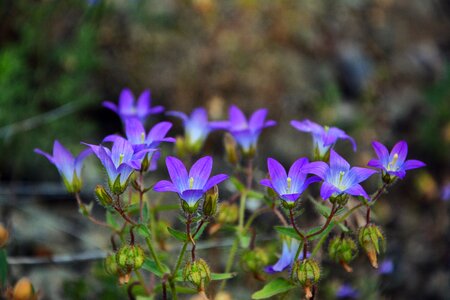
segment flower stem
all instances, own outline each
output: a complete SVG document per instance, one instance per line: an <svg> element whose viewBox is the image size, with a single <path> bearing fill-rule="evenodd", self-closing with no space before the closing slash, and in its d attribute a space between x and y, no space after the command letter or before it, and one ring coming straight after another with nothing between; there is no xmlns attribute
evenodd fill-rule
<svg viewBox="0 0 450 300"><path fill-rule="evenodd" d="M233 265L235 256L238 249L239 243L239 238L237 235L236 238L235 238L231 248L229 254L225 269L225 273L229 273L230 272ZM225 280L223 280L220 286L219 291L223 291L225 289L227 281Z"/></svg>
<svg viewBox="0 0 450 300"><path fill-rule="evenodd" d="M330 213L330 214L327 218L326 222L319 231L312 233L306 236L307 240L308 239L317 235L321 234L328 226L333 218L335 214L339 208L340 207L336 207L336 205L334 202Z"/></svg>
<svg viewBox="0 0 450 300"><path fill-rule="evenodd" d="M241 233L244 228L245 207L246 203L247 193L246 189L245 191L242 191L240 198L240 206L239 215L238 232Z"/></svg>
<svg viewBox="0 0 450 300"><path fill-rule="evenodd" d="M89 213L86 216L90 221L98 225L102 226L107 227L115 231L116 231L115 228L110 225L95 218ZM75 197L77 201L78 205L80 209L87 212L86 208L85 210L85 204L82 202L79 192L75 193Z"/></svg>
<svg viewBox="0 0 450 300"><path fill-rule="evenodd" d="M153 247L152 242L150 239L151 238L146 237L145 240L146 242L152 257L154 260L160 272L164 273L164 270L158 257Z"/></svg>

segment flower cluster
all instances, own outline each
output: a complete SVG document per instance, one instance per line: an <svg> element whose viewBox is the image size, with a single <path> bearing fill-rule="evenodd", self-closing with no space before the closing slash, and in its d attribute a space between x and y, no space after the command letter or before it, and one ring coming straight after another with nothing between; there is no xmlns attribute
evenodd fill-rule
<svg viewBox="0 0 450 300"><path fill-rule="evenodd" d="M182 120L184 137L170 137L171 122L163 121L147 127L149 116L165 112L163 106L151 106L150 90L144 91L136 101L130 89L124 89L120 95L118 104L106 101L102 104L120 116L124 130L123 134L110 134L99 143L81 143L86 148L76 158L56 140L52 155L35 148L35 152L44 156L56 167L68 191L74 193L82 213L92 221L113 230L112 244L115 250L114 235L118 235L122 244L119 250L107 256L105 264L108 273L117 275L121 283L127 283L132 273L142 267L160 277L164 274L163 290L167 290L167 284L176 299L175 281L190 283L203 295L207 284L216 278L230 278L238 247L242 248L241 268L250 272L258 280L289 269L289 280L283 281L283 292L298 285L302 287L307 298L313 298L321 273L319 264L315 256L328 235L339 227L342 231L328 243L329 257L350 272L352 268L348 265L357 255L358 247L351 234L357 236L359 245L367 255L373 267L378 268L377 257L386 245L381 228L370 221L371 207L394 182L405 177L406 171L426 166L422 161L406 159L409 147L405 141L398 142L390 152L379 142L372 143L377 158L371 159L365 167L353 166L333 148L339 140L349 140L356 152L356 141L344 131L336 127L323 126L306 119L302 121L292 120L291 125L297 130L311 134L313 141L313 161L306 157L297 158L287 170L277 159L267 158L268 176L258 182L269 192L267 197L253 187L255 176L253 161L258 149L258 141L264 129L275 126L276 122L267 118L268 110L263 108L253 112L249 118L235 104L229 107L228 120L209 120L207 109L200 107L188 114L177 111L167 111L165 115ZM93 153L104 167L109 189L97 184L94 192L100 203L124 222L120 229L108 219L106 223L98 220L90 213L89 205L84 205L80 197L82 185L81 174L84 159ZM232 227L235 238L224 274L213 274L205 260L196 257L196 241L210 222L209 234L214 234L223 227ZM256 245L256 230L251 224L259 215L272 211L283 226L274 227L282 235L281 252L278 261L269 265L269 257L262 247ZM180 201L181 212L180 219L185 225L185 233L169 227L158 215L159 202L151 202L144 194L150 191L174 193ZM226 131L225 149L233 170L232 176L221 172L213 177L213 156L199 156L209 134L217 130ZM308 199L326 219L323 225L309 230L302 230L295 221L301 212L297 207ZM146 187L145 175L157 169L157 161L164 153L161 148L163 143L174 144L179 158L169 155L164 158L169 180L161 179ZM171 258L157 254L156 246L165 251L164 241L169 233L183 244L173 271L162 260ZM351 231L345 219L359 208L366 208L366 225ZM219 207L219 184L230 178L237 192ZM267 207L256 210L250 217L246 218L246 201L248 197L266 200ZM379 173L380 188L370 195L363 186L364 181ZM357 293L348 285L343 285L336 297L356 297ZM183 271L180 269L188 244L192 244L191 257L185 264ZM316 200L314 190L308 191L314 184L320 185L320 201ZM150 251L145 251L134 234L136 230ZM359 205L349 209L346 203L353 198ZM312 251L308 248L316 238L320 241ZM383 265L384 274L393 266ZM155 297L153 289L148 289L150 297ZM146 262L146 253L150 253L152 259ZM137 273L139 281L143 277Z"/></svg>

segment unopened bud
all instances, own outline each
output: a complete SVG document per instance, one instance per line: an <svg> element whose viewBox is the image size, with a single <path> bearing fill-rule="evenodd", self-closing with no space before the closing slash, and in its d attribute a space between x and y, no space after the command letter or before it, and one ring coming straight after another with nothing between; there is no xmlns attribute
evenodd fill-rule
<svg viewBox="0 0 450 300"><path fill-rule="evenodd" d="M295 262L291 272L291 277L293 281L300 284L304 289L307 299L312 298L312 289L313 285L317 283L320 278L320 268L318 264L315 260L311 259L302 259L304 260L299 260Z"/></svg>
<svg viewBox="0 0 450 300"><path fill-rule="evenodd" d="M4 247L7 243L9 239L9 232L1 223L0 226L0 248Z"/></svg>
<svg viewBox="0 0 450 300"><path fill-rule="evenodd" d="M347 237L343 238L337 237L332 239L329 244L328 251L330 258L336 262L341 264L347 272L352 272L352 268L347 264L351 261L356 257L358 250L355 242L350 238Z"/></svg>
<svg viewBox="0 0 450 300"><path fill-rule="evenodd" d="M198 259L192 262L187 262L183 271L184 280L191 282L195 286L197 287L198 291L204 291L206 286L211 280L211 274L210 269L207 263L202 259Z"/></svg>
<svg viewBox="0 0 450 300"><path fill-rule="evenodd" d="M348 194L343 193L336 196L331 196L329 199L332 204L337 204L341 206L345 206L348 201L349 198Z"/></svg>
<svg viewBox="0 0 450 300"><path fill-rule="evenodd" d="M110 206L113 202L113 200L111 196L105 189L102 185L97 185L94 191L95 194L98 200L102 206L106 207Z"/></svg>
<svg viewBox="0 0 450 300"><path fill-rule="evenodd" d="M377 255L384 251L385 245L385 239L379 227L373 224L369 224L360 229L358 239L359 243L366 253L372 266L377 269L378 267Z"/></svg>
<svg viewBox="0 0 450 300"><path fill-rule="evenodd" d="M119 249L115 256L116 256L116 261L119 267L124 273L128 273L132 270L136 270L140 268L143 264L145 259L145 254L142 248L138 245L126 245Z"/></svg>
<svg viewBox="0 0 450 300"><path fill-rule="evenodd" d="M389 174L390 173L384 172L382 174L382 178L383 182L389 185L395 182L398 178L397 176Z"/></svg>
<svg viewBox="0 0 450 300"><path fill-rule="evenodd" d="M203 204L203 214L208 217L214 216L216 214L217 210L217 205L219 194L218 188L216 184L213 187L206 192L205 197Z"/></svg>
<svg viewBox="0 0 450 300"><path fill-rule="evenodd" d="M35 294L34 291L31 281L27 278L21 278L16 284L14 287L13 294L13 300L30 300L34 299Z"/></svg>
<svg viewBox="0 0 450 300"><path fill-rule="evenodd" d="M232 165L237 165L239 161L239 158L237 148L237 144L235 140L231 134L227 133L225 133L224 138L224 144L226 156L227 161Z"/></svg>
<svg viewBox="0 0 450 300"><path fill-rule="evenodd" d="M236 222L238 218L239 210L238 206L236 204L222 203L220 207L219 214L218 212L217 222L221 224L231 224Z"/></svg>
<svg viewBox="0 0 450 300"><path fill-rule="evenodd" d="M265 266L269 263L269 257L267 253L262 248L256 247L257 248L245 250L241 257L241 264L244 270L253 272L254 273L260 273Z"/></svg>

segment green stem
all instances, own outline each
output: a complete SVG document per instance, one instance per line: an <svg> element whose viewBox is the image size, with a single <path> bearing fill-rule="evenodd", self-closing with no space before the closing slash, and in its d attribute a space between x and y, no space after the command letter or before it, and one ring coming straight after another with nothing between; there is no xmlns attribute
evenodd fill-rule
<svg viewBox="0 0 450 300"><path fill-rule="evenodd" d="M149 237L145 238L147 245L154 260L158 268L161 273L164 273L164 269L161 264L161 263L153 247L152 242Z"/></svg>
<svg viewBox="0 0 450 300"><path fill-rule="evenodd" d="M295 257L294 261L295 263L298 259L301 251L302 251L303 247L303 241L300 241L299 244Z"/></svg>
<svg viewBox="0 0 450 300"><path fill-rule="evenodd" d="M239 236L236 236L233 243L229 253L229 255L226 266L225 271L225 273L229 273L230 272L234 262L234 258L238 249L239 243ZM220 286L219 291L223 291L226 285L227 281L228 280L223 280Z"/></svg>
<svg viewBox="0 0 450 300"><path fill-rule="evenodd" d="M338 221L340 223L346 220L354 211L363 206L365 205L362 203L359 204L349 210L346 214L341 217Z"/></svg>
<svg viewBox="0 0 450 300"><path fill-rule="evenodd" d="M176 265L172 273L172 277L175 277L177 272L180 267L183 260L186 249L189 242L187 240L186 243L185 241L178 257Z"/></svg>
<svg viewBox="0 0 450 300"><path fill-rule="evenodd" d="M175 284L173 280L169 280L169 285L171 292L172 296L172 300L177 300L178 298L177 291L176 293L176 288Z"/></svg>
<svg viewBox="0 0 450 300"><path fill-rule="evenodd" d="M244 225L245 209L247 195L247 191L245 190L241 192L240 201L239 220L238 227L239 229L239 234L244 229Z"/></svg>
<svg viewBox="0 0 450 300"><path fill-rule="evenodd" d="M311 257L315 256L315 255L321 247L322 245L325 241L329 234L328 232L328 234L324 234L314 248L311 254Z"/></svg>

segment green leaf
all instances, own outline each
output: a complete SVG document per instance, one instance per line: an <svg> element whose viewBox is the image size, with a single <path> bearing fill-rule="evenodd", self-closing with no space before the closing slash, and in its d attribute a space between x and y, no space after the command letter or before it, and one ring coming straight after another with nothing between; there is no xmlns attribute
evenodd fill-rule
<svg viewBox="0 0 450 300"><path fill-rule="evenodd" d="M136 300L154 300L154 296L144 296L138 295L136 298Z"/></svg>
<svg viewBox="0 0 450 300"><path fill-rule="evenodd" d="M0 249L0 287L4 288L6 284L8 267L7 260L7 254L5 249Z"/></svg>
<svg viewBox="0 0 450 300"><path fill-rule="evenodd" d="M310 242L312 240L318 239L325 235L329 234L329 233L333 228L336 224L336 222L332 221L331 221L329 225L327 227L322 233L309 238ZM319 231L322 227L323 226L318 226L311 229L307 232L307 235L310 235L315 233Z"/></svg>
<svg viewBox="0 0 450 300"><path fill-rule="evenodd" d="M247 232L240 232L239 234L238 232L239 240L241 248L245 248L249 247L251 238L250 234Z"/></svg>
<svg viewBox="0 0 450 300"><path fill-rule="evenodd" d="M287 236L298 240L302 240L302 239L295 230L295 229L291 227L279 226L274 226L274 229L279 233Z"/></svg>
<svg viewBox="0 0 450 300"><path fill-rule="evenodd" d="M272 297L278 294L286 292L296 287L296 286L291 283L285 279L283 278L278 278L268 283L260 290L256 292L252 295L252 299L264 299Z"/></svg>
<svg viewBox="0 0 450 300"><path fill-rule="evenodd" d="M167 229L172 236L173 237L178 240L182 242L185 242L187 240L187 236L186 233L176 230L170 227L167 227Z"/></svg>
<svg viewBox="0 0 450 300"><path fill-rule="evenodd" d="M141 224L137 226L136 225L137 233L140 235L145 238L151 238L151 232L147 226L143 224Z"/></svg>
<svg viewBox="0 0 450 300"><path fill-rule="evenodd" d="M313 203L318 213L327 218L330 214L331 212L331 208L325 205L314 200L310 201Z"/></svg>
<svg viewBox="0 0 450 300"><path fill-rule="evenodd" d="M143 212L142 214L143 218L142 222L144 223L148 223L150 217L149 214L150 211L149 210L148 204L149 203L145 202L143 204Z"/></svg>
<svg viewBox="0 0 450 300"><path fill-rule="evenodd" d="M247 192L247 196L250 198L253 198L261 200L264 199L265 195L262 193L254 190L250 190Z"/></svg>
<svg viewBox="0 0 450 300"><path fill-rule="evenodd" d="M120 230L120 227L116 221L114 214L114 213L107 210L106 213L106 222L115 229L118 230Z"/></svg>
<svg viewBox="0 0 450 300"><path fill-rule="evenodd" d="M176 286L176 292L179 294L197 294L198 292L196 289L188 287L177 285ZM156 286L155 284L154 292L157 293L157 294L162 292L162 286L161 284L157 284ZM168 289L169 291L169 288Z"/></svg>
<svg viewBox="0 0 450 300"><path fill-rule="evenodd" d="M236 276L236 273L211 273L211 280L223 280L230 279Z"/></svg>
<svg viewBox="0 0 450 300"><path fill-rule="evenodd" d="M208 224L208 222L204 222L204 223L197 233L193 238L195 239L193 240L196 240L202 235Z"/></svg>
<svg viewBox="0 0 450 300"><path fill-rule="evenodd" d="M158 277L161 278L166 274L170 273L170 271L169 267L164 264L163 264L160 266L164 269L162 271L159 269L157 265L154 261L147 258L146 258L142 267L144 269L154 274Z"/></svg>
<svg viewBox="0 0 450 300"><path fill-rule="evenodd" d="M245 189L245 187L239 179L233 176L229 178L230 181L239 192L243 192Z"/></svg>
<svg viewBox="0 0 450 300"><path fill-rule="evenodd" d="M178 204L169 204L165 205L159 205L154 208L155 211L158 212L163 211L178 210L180 209L180 205Z"/></svg>

